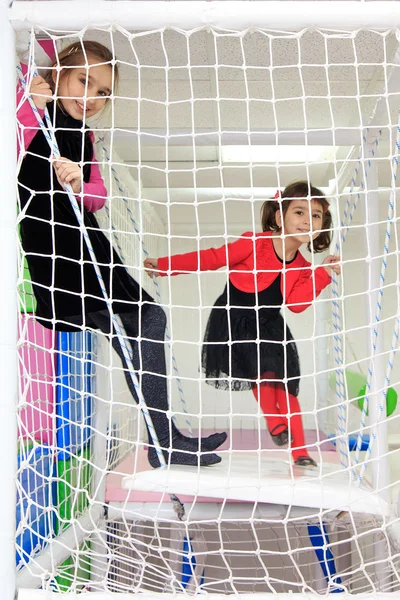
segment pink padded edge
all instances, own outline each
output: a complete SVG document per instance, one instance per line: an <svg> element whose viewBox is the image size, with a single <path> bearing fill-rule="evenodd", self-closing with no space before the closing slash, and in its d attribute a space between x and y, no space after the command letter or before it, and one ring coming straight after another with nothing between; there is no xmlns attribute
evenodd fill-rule
<svg viewBox="0 0 400 600"><path fill-rule="evenodd" d="M53 444L53 436L54 392L54 378L55 374L54 363L54 355L51 351L54 347L53 332L37 323L32 315L22 315L19 324L19 333L21 345L18 353L20 388L20 399L28 404L21 409L20 413L19 438L33 438L42 443Z"/></svg>

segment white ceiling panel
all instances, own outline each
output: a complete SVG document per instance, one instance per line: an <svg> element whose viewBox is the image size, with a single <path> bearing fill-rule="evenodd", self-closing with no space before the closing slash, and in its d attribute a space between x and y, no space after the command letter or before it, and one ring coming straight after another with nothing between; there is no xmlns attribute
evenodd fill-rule
<svg viewBox="0 0 400 600"><path fill-rule="evenodd" d="M144 188L179 188L191 190L195 187L272 187L285 184L297 178L310 176L316 185L325 186L336 173L332 163L306 165L265 165L249 169L249 165L220 165L219 147L227 131L229 135L242 134L240 143L248 144L251 135L258 132L305 131L311 136L312 132L341 131L350 128L361 138L361 126L368 122L391 74L391 62L397 47L395 32L360 31L353 35L312 30L294 34L254 31L242 34L204 29L190 34L167 29L158 32L125 34L119 31L87 31L86 39L95 39L114 49L119 65L120 75L114 108L103 116L101 125L107 127L112 124L117 131L113 142L123 160L129 163L141 179ZM382 138L386 144L390 128L395 128L400 101L400 94L396 91L391 98L390 115L384 110L377 125L383 129ZM391 180L390 160L379 165L380 184L388 186ZM192 144L201 145L201 138L195 137L204 132L211 134L203 143L202 153L196 152L196 163L193 160ZM154 148L149 148L142 134L139 153L138 135L144 132L163 137L153 139ZM166 150L168 136L175 136L183 131L182 144L177 141ZM400 80L400 68L396 68L393 77Z"/></svg>

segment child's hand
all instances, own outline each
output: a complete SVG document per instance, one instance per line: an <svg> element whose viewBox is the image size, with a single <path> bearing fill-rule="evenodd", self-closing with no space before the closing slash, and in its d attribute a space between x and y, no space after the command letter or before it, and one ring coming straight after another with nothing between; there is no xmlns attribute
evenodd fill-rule
<svg viewBox="0 0 400 600"><path fill-rule="evenodd" d="M341 271L341 267L339 263L341 257L337 256L329 255L331 256L326 257L323 262L322 265L324 266L328 273L332 271L338 275L340 275Z"/></svg>
<svg viewBox="0 0 400 600"><path fill-rule="evenodd" d="M30 89L30 93L35 104L38 109L44 109L47 103L52 101L53 97L53 93L49 85L42 76L37 76L32 78Z"/></svg>
<svg viewBox="0 0 400 600"><path fill-rule="evenodd" d="M81 182L82 172L80 167L77 163L73 162L68 159L61 157L60 159L54 162L55 171L58 181L63 188L65 188L66 184L71 184L70 185L75 195L81 192Z"/></svg>
<svg viewBox="0 0 400 600"><path fill-rule="evenodd" d="M147 258L144 262L144 267L147 274L150 278L157 277L159 276L159 272L157 271L158 267L158 259L152 258Z"/></svg>

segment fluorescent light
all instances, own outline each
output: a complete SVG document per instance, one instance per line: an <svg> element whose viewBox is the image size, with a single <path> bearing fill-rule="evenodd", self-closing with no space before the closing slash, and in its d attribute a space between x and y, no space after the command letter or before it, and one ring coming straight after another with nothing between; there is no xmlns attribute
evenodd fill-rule
<svg viewBox="0 0 400 600"><path fill-rule="evenodd" d="M221 155L222 163L286 163L326 162L331 161L335 158L336 148L332 146L305 146L283 145L276 146L272 145L256 145L250 146L240 145L222 146Z"/></svg>

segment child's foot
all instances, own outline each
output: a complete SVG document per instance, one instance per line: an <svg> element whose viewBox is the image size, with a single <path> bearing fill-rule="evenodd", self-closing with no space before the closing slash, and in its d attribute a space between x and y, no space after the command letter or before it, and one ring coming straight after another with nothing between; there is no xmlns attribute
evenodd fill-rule
<svg viewBox="0 0 400 600"><path fill-rule="evenodd" d="M299 466L302 466L306 467L308 466L317 467L317 463L309 456L300 456L295 460L295 464Z"/></svg>
<svg viewBox="0 0 400 600"><path fill-rule="evenodd" d="M167 464L174 464L199 467L197 466L210 466L221 462L221 457L213 453L207 453L199 456L195 453L189 451L183 452L173 448L171 452L164 450L163 452L164 458ZM150 465L154 468L159 468L161 465L155 448L151 446L148 450L148 458Z"/></svg>
<svg viewBox="0 0 400 600"><path fill-rule="evenodd" d="M187 445L187 449L191 448L196 453L199 449L199 440L201 441L200 450L202 452L211 452L215 450L224 443L227 438L227 432L218 432L203 438L194 437L192 438L179 433L178 437L179 441ZM176 444L173 442L174 448Z"/></svg>
<svg viewBox="0 0 400 600"><path fill-rule="evenodd" d="M280 446L287 445L289 442L289 433L288 428L284 425L280 424L275 427L272 431L270 431L271 438L275 445Z"/></svg>

